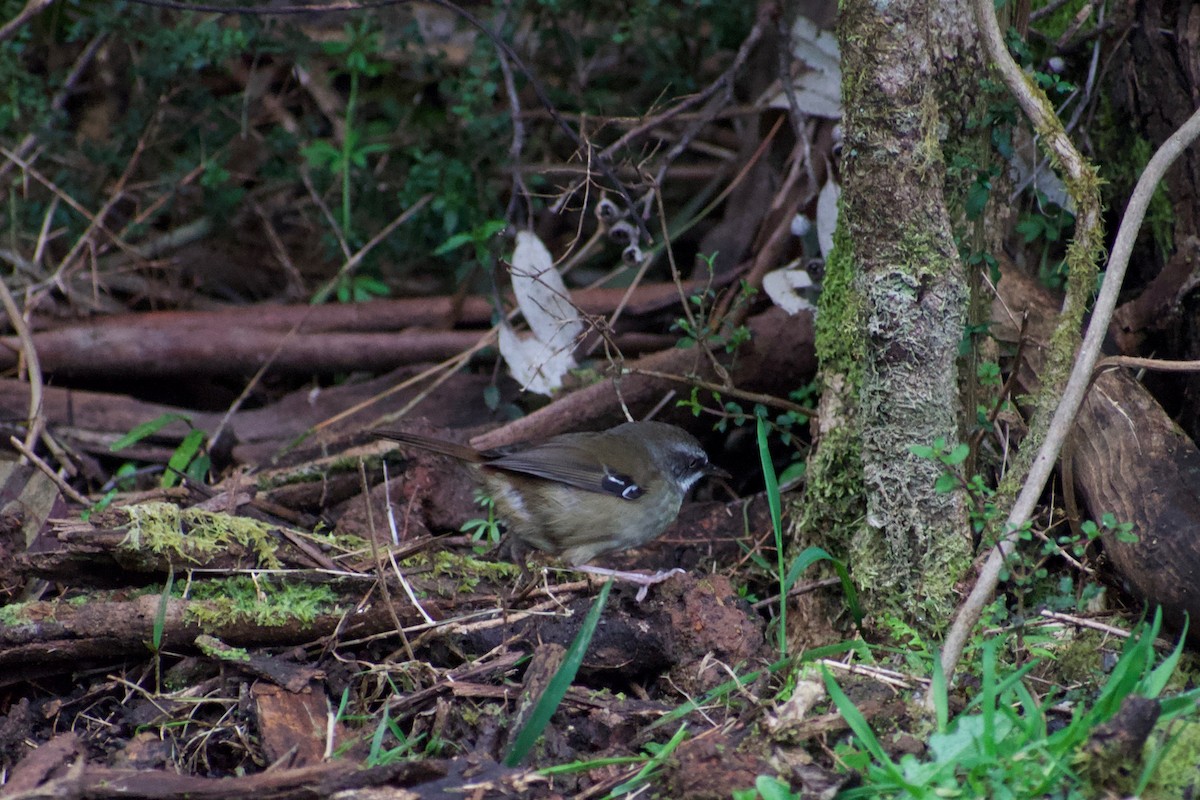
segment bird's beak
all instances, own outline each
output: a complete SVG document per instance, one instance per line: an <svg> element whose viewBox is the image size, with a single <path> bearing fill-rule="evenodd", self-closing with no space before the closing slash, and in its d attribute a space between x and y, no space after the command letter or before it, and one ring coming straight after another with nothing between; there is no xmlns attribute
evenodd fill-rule
<svg viewBox="0 0 1200 800"><path fill-rule="evenodd" d="M732 478L732 474L723 469L712 464L708 464L704 471L705 476L721 478L728 480Z"/></svg>

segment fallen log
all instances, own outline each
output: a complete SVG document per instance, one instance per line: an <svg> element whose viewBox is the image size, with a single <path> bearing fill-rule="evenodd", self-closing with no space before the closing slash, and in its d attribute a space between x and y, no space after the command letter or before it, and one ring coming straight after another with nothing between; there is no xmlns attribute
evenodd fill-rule
<svg viewBox="0 0 1200 800"><path fill-rule="evenodd" d="M446 360L477 345L490 325L493 304L482 298L436 297L321 306L258 305L214 311L170 311L120 315L35 332L32 337L44 371L70 377L209 375L251 374L269 361L273 373L306 375L359 370L386 370L405 364ZM625 308L625 316L654 312L681 302L680 288L669 282L638 287ZM593 289L579 291L574 299L583 313L602 316L613 312L625 297L625 289ZM620 331L614 338L624 352L635 354L672 346L675 337ZM17 366L22 344L12 336L0 338L0 369L11 370ZM449 330L457 322L475 326L475 330ZM684 293L702 287L693 281L684 285Z"/></svg>
<svg viewBox="0 0 1200 800"><path fill-rule="evenodd" d="M421 786L447 781L457 785L466 783L468 772L479 797L486 787L489 797L505 796L551 797L549 781L518 770L508 770L494 764L483 770L465 757L453 760L424 759L365 769L353 760L336 760L294 768L281 768L248 775L218 778L179 774L171 771L116 768L85 762L85 743L74 733L64 733L37 748L18 764L5 787L6 798L76 797L157 800L219 800L252 797L274 800L314 800L344 793L360 796L378 787L379 796L400 797L432 796L437 787L427 789L431 794L421 793Z"/></svg>
<svg viewBox="0 0 1200 800"><path fill-rule="evenodd" d="M1075 486L1093 519L1111 512L1119 523L1131 523L1136 541L1122 541L1110 533L1103 536L1104 549L1130 593L1152 606L1162 605L1165 618L1178 628L1186 618L1200 619L1200 538L1194 534L1200 527L1200 449L1170 418L1146 388L1125 371L1103 371L1094 378L1063 454L1071 463ZM1035 387L1056 306L1046 291L1015 271L1004 273L993 309L994 331L1001 340L1017 341L1020 313L1027 310L1026 355L1020 378L1027 390ZM1188 632L1192 640L1200 643L1200 628L1193 624Z"/></svg>

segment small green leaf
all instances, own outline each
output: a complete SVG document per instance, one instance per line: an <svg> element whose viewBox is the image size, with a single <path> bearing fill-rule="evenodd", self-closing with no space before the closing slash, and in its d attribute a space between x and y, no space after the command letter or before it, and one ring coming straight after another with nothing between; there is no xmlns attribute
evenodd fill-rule
<svg viewBox="0 0 1200 800"><path fill-rule="evenodd" d="M164 634L167 610L174 577L173 569L169 569L168 575L158 604L152 628L152 649L155 654L160 653Z"/></svg>
<svg viewBox="0 0 1200 800"><path fill-rule="evenodd" d="M954 491L959 485L957 476L952 473L942 473L936 480L934 486L935 492L940 493L948 493Z"/></svg>
<svg viewBox="0 0 1200 800"><path fill-rule="evenodd" d="M326 140L319 140L301 149L301 153L312 167L328 169L332 171L341 160L341 152Z"/></svg>
<svg viewBox="0 0 1200 800"><path fill-rule="evenodd" d="M177 484L180 479L180 474L186 474L187 467L198 454L206 436L204 430L192 429L172 454L168 462L168 470L164 473L161 483L164 488L169 488Z"/></svg>
<svg viewBox="0 0 1200 800"><path fill-rule="evenodd" d="M780 474L778 480L781 485L788 485L805 477L807 468L807 462L803 460L799 460L786 467Z"/></svg>
<svg viewBox="0 0 1200 800"><path fill-rule="evenodd" d="M969 444L961 443L956 446L947 454L942 459L943 463L951 466L961 464L967 457L970 451Z"/></svg>
<svg viewBox="0 0 1200 800"><path fill-rule="evenodd" d="M471 233L465 232L455 234L440 245L433 251L433 255L439 256L444 255L456 249L465 245L474 243L474 238Z"/></svg>
<svg viewBox="0 0 1200 800"><path fill-rule="evenodd" d="M483 397L485 404L489 410L494 411L499 407L501 398L500 389L494 384L490 384L483 390Z"/></svg>
<svg viewBox="0 0 1200 800"><path fill-rule="evenodd" d="M756 780L755 787L764 800L796 800L801 796L793 792L788 784L772 776L759 775Z"/></svg>

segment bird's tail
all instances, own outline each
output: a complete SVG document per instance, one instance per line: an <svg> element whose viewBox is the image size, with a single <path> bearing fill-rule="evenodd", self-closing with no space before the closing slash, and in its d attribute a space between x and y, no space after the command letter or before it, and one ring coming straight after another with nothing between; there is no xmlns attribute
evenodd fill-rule
<svg viewBox="0 0 1200 800"><path fill-rule="evenodd" d="M400 430L374 430L373 434L380 437L461 460L470 463L482 463L485 459L481 453L473 448L459 443L435 438Z"/></svg>

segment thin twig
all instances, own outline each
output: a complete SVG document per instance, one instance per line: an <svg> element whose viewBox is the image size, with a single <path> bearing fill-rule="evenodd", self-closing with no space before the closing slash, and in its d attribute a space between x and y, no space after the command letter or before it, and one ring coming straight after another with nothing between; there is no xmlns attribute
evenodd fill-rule
<svg viewBox="0 0 1200 800"><path fill-rule="evenodd" d="M511 65L501 52L498 61L509 103L512 129L512 138L509 150L510 163L509 167L512 178L512 194L506 214L506 219L513 221L515 214L516 206L523 200L525 204L525 215L527 220L533 220L533 210L529 190L525 183L521 164L526 132L521 110L520 99ZM495 37L499 38L506 14L501 11L496 21Z"/></svg>
<svg viewBox="0 0 1200 800"><path fill-rule="evenodd" d="M686 111L706 101L721 89L732 86L732 82L763 35L767 24L771 21L770 4L764 4L760 10L753 27L741 44L732 62L725 72L701 91L689 97L631 129L598 154L602 159L611 159L615 153L631 144L636 140L650 131ZM707 121L708 115L704 114L697 121Z"/></svg>
<svg viewBox="0 0 1200 800"><path fill-rule="evenodd" d="M14 17L0 28L0 42L6 41L16 34L18 30L30 20L41 13L52 4L54 0L28 0L26 6Z"/></svg>
<svg viewBox="0 0 1200 800"><path fill-rule="evenodd" d="M1103 371L1121 368L1129 368L1154 371L1188 373L1200 371L1200 360L1166 360L1127 356L1111 356L1099 360L1095 366L1095 373L1097 374Z"/></svg>
<svg viewBox="0 0 1200 800"><path fill-rule="evenodd" d="M417 499L415 495L408 500L405 510L404 527L404 535L397 529L393 504L390 493L391 482L386 458L382 463L384 496L389 530L393 545L398 547L401 540L405 538L408 533L412 510L417 503ZM436 622L421 604L406 575L399 565L395 553L395 546L387 550L389 561L393 571L412 604L427 623L432 624Z"/></svg>
<svg viewBox="0 0 1200 800"><path fill-rule="evenodd" d="M794 403L789 400L770 395L739 389L733 386L718 384L698 378L638 368L625 368L623 373L657 378L699 387L714 392L761 404L779 408L812 418L817 416L817 410Z"/></svg>
<svg viewBox="0 0 1200 800"><path fill-rule="evenodd" d="M55 183L30 164L26 159L22 158L14 152L0 145L0 153L11 162L23 170L50 191L59 197L69 206L110 237L117 246L130 255L137 255L136 250L108 228L98 217L83 206Z"/></svg>
<svg viewBox="0 0 1200 800"><path fill-rule="evenodd" d="M792 69L796 59L794 55L794 44L792 40L792 31L781 16L776 23L780 39L778 50L778 77L787 100L794 134L798 142L804 141L808 138L805 134L802 123L806 116L801 110L792 73Z"/></svg>
<svg viewBox="0 0 1200 800"><path fill-rule="evenodd" d="M378 543L378 531L373 520L373 504L370 500L370 489L364 462L361 458L358 465L361 485L367 513L367 533L371 549L376 578L388 612L400 637L408 660L416 661L415 655L402 623L398 617L388 584L387 571L380 554Z"/></svg>
<svg viewBox="0 0 1200 800"><path fill-rule="evenodd" d="M9 441L28 461L50 478L64 495L74 502L87 508L92 505L90 501L67 483L53 468L37 455L27 446L15 437L10 437Z"/></svg>
<svg viewBox="0 0 1200 800"><path fill-rule="evenodd" d="M43 412L43 377L39 359L31 334L23 316L5 282L0 279L0 301L9 317L10 322L21 344L21 349L26 361L26 368L30 389L29 416L25 442L22 452L31 454L42 431L45 427L45 418Z"/></svg>
<svg viewBox="0 0 1200 800"><path fill-rule="evenodd" d="M429 193L421 197L410 207L379 231L361 248L347 258L335 276L330 279L326 284L315 293L314 302L319 303L327 299L342 279L356 268L362 261L377 245L383 241L398 227L411 219L433 199L433 194Z"/></svg>

